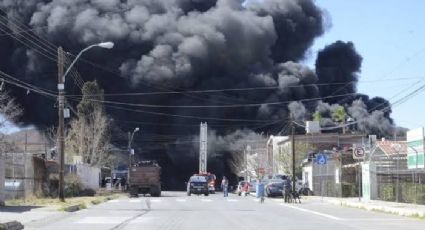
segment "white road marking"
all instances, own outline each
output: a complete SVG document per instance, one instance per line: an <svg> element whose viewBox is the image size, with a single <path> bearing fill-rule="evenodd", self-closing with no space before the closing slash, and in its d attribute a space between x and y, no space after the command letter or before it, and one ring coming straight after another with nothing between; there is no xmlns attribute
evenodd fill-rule
<svg viewBox="0 0 425 230"><path fill-rule="evenodd" d="M131 203L140 203L143 201L139 199L133 199L128 201Z"/></svg>
<svg viewBox="0 0 425 230"><path fill-rule="evenodd" d="M176 202L186 202L188 200L184 199L176 199Z"/></svg>
<svg viewBox="0 0 425 230"><path fill-rule="evenodd" d="M131 217L116 217L107 216L103 217L86 217L74 223L81 224L117 224L121 223L125 221Z"/></svg>
<svg viewBox="0 0 425 230"><path fill-rule="evenodd" d="M146 223L144 224L148 223L155 222L160 218L157 217L149 217L141 216L143 217L139 217L134 220L131 221L130 224L135 224Z"/></svg>
<svg viewBox="0 0 425 230"><path fill-rule="evenodd" d="M394 218L351 218L349 219L345 219L345 221L380 221L378 222L385 221L411 221L411 219Z"/></svg>
<svg viewBox="0 0 425 230"><path fill-rule="evenodd" d="M118 203L120 201L118 200L109 200L108 203Z"/></svg>
<svg viewBox="0 0 425 230"><path fill-rule="evenodd" d="M339 220L340 221L344 219L331 215L322 213L319 212L306 209L297 207L290 205L282 203L280 203L280 205L290 208L305 212L321 216L335 220Z"/></svg>
<svg viewBox="0 0 425 230"><path fill-rule="evenodd" d="M228 202L238 202L240 200L234 199L227 199Z"/></svg>
<svg viewBox="0 0 425 230"><path fill-rule="evenodd" d="M201 199L202 202L212 202L212 200L210 199Z"/></svg>
<svg viewBox="0 0 425 230"><path fill-rule="evenodd" d="M162 200L158 199L152 199L149 201L153 202L157 202L155 203L162 202Z"/></svg>

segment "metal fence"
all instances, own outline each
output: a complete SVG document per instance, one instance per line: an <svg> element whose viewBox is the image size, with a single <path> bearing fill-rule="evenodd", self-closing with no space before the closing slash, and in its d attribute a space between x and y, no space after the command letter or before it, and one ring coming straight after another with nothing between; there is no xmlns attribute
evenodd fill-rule
<svg viewBox="0 0 425 230"><path fill-rule="evenodd" d="M329 159L327 160L326 164L317 164L314 160L311 162L313 169L313 193L318 196L335 197L358 197L360 192L361 180L360 170L358 162L354 162L349 164L343 164L344 161L341 161L341 158L332 158L331 155L328 155Z"/></svg>
<svg viewBox="0 0 425 230"><path fill-rule="evenodd" d="M407 154L400 152L385 153L379 150L378 150L371 159L370 163L374 166L374 170L371 170L372 178L374 177L376 182L376 194L371 198L375 198L379 200L408 203L425 204L425 169L408 169L407 164Z"/></svg>

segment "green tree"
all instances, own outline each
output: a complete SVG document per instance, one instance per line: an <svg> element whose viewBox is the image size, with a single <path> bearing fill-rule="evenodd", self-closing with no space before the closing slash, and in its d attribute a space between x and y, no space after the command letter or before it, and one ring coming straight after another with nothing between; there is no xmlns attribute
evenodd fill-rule
<svg viewBox="0 0 425 230"><path fill-rule="evenodd" d="M337 110L334 111L332 115L333 120L340 123L346 122L345 121L347 114L344 107L343 106L339 106L337 109Z"/></svg>
<svg viewBox="0 0 425 230"><path fill-rule="evenodd" d="M86 82L82 89L82 99L77 107L78 117L70 122L70 127L67 136L67 155L71 161L73 156L82 156L83 162L93 165L102 166L106 164L110 159L109 153L111 148L110 139L110 118L106 115L103 103L104 91L99 87L98 82L94 81L92 82Z"/></svg>
<svg viewBox="0 0 425 230"><path fill-rule="evenodd" d="M319 121L320 122L322 118L322 116L320 112L318 111L316 111L313 115L313 120L315 121Z"/></svg>

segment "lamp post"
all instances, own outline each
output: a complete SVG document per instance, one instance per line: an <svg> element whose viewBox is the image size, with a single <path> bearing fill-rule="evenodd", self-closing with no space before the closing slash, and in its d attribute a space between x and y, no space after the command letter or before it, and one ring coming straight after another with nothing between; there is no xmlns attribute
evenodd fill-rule
<svg viewBox="0 0 425 230"><path fill-rule="evenodd" d="M128 173L128 177L127 182L129 185L130 181L130 170L132 162L132 157L133 153L131 148L131 144L133 140L134 134L140 130L137 126L133 131L132 133L130 132L128 132L128 150L129 156Z"/></svg>
<svg viewBox="0 0 425 230"><path fill-rule="evenodd" d="M128 132L128 144L129 160L129 169L130 167L132 162L131 161L131 155L133 155L131 147L131 144L133 140L134 134L140 130L137 126L133 131L132 133L130 132Z"/></svg>
<svg viewBox="0 0 425 230"><path fill-rule="evenodd" d="M65 78L75 64L82 54L90 49L95 47L99 47L109 49L113 48L114 43L110 42L104 42L88 46L81 51L79 53L75 58L66 71L63 74L64 66L64 58L62 46L58 48L58 100L59 104L58 109L58 114L59 118L58 125L58 151L60 156L59 179L59 199L63 202L65 201L64 196L64 152L65 144L64 135L65 137L64 130L64 120L65 88L64 86L65 82Z"/></svg>

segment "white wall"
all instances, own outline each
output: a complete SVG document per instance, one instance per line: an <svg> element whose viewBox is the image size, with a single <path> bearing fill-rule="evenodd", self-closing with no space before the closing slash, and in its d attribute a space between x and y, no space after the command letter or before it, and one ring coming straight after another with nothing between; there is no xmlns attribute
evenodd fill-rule
<svg viewBox="0 0 425 230"><path fill-rule="evenodd" d="M78 164L77 167L77 174L80 179L82 184L84 188L88 188L96 190L99 189L100 177L100 168L92 167L88 165L84 164Z"/></svg>
<svg viewBox="0 0 425 230"><path fill-rule="evenodd" d="M312 165L307 165L309 166L304 166L302 170L302 178L303 184L307 184L309 189L312 191L313 191L313 169ZM306 176L307 174L307 178Z"/></svg>
<svg viewBox="0 0 425 230"><path fill-rule="evenodd" d="M4 157L2 153L0 153L0 206L4 205L5 198L4 194L5 180L5 168L4 161L5 161Z"/></svg>
<svg viewBox="0 0 425 230"><path fill-rule="evenodd" d="M283 171L280 169L283 167L280 167L278 159L279 155L279 143L288 139L290 138L287 136L270 136L270 137L267 143L268 153L270 152L272 153L272 157L271 161L272 165L271 164L273 174L283 174Z"/></svg>

